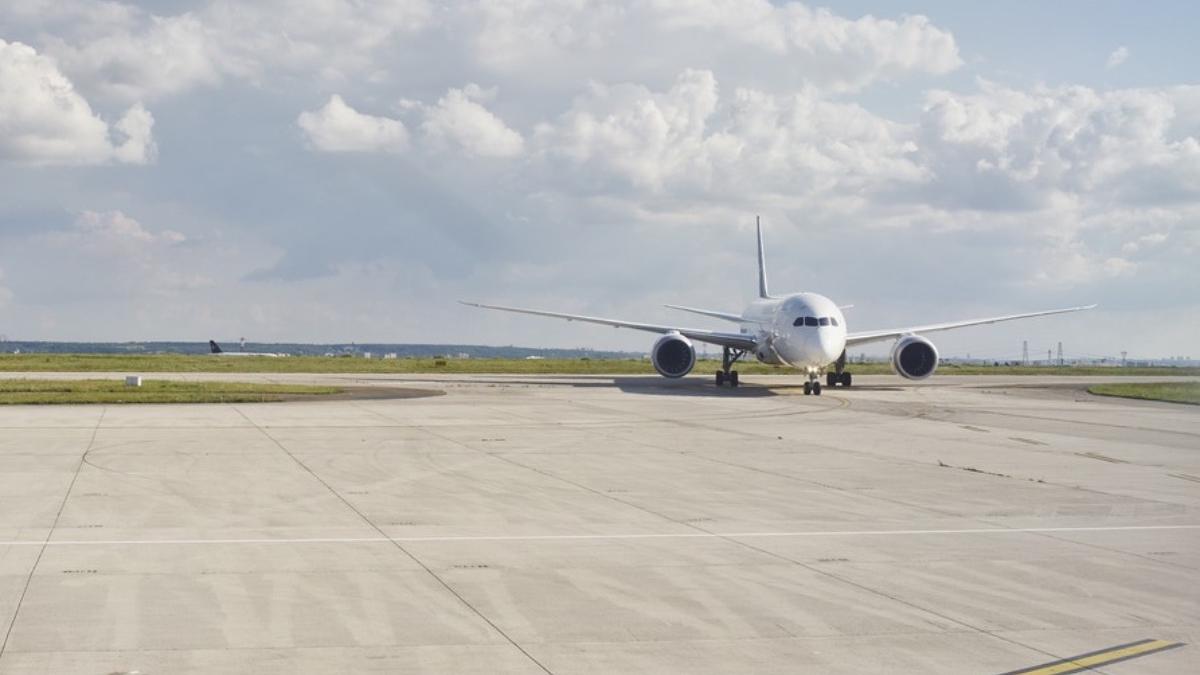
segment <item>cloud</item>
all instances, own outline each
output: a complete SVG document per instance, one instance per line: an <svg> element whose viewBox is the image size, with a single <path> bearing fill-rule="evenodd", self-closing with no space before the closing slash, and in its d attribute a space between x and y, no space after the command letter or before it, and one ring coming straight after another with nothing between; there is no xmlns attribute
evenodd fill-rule
<svg viewBox="0 0 1200 675"><path fill-rule="evenodd" d="M482 67L505 74L533 70L545 78L616 77L637 78L687 67L794 82L842 91L859 89L876 81L921 73L944 74L962 65L953 35L933 25L925 16L908 16L896 21L868 16L850 19L794 1L777 5L765 0L652 0L647 2L531 3L520 0L496 0L463 12L458 17ZM656 59L642 58L645 45L656 45Z"/></svg>
<svg viewBox="0 0 1200 675"><path fill-rule="evenodd" d="M724 77L751 77L851 92L879 81L950 72L963 64L953 35L922 16L848 18L794 1L777 5L765 0L668 0L575 2L512 0L451 4L436 12L429 0L389 0L363 3L356 0L267 0L251 3L234 0L208 0L189 4L189 11L168 15L121 2L42 1L28 7L0 8L0 21L23 29L87 95L124 103L154 101L232 78L269 88L285 77L333 85L364 81L419 81L412 67L434 53L462 81L478 78L478 72L515 79L536 75L541 81L567 87L589 78L639 80L668 77L685 68L709 69ZM655 59L644 58L645 45L655 45Z"/></svg>
<svg viewBox="0 0 1200 675"><path fill-rule="evenodd" d="M86 210L77 214L70 224L56 229L0 238L0 259L13 278L21 300L33 306L49 306L82 301L109 304L147 298L174 298L212 286L216 275L224 271L231 261L245 258L241 252L221 249L215 241L193 240L177 230L147 226L121 210L100 211Z"/></svg>
<svg viewBox="0 0 1200 675"><path fill-rule="evenodd" d="M401 152L407 149L409 144L409 134L403 123L399 120L360 113L345 103L341 97L334 93L324 107L313 111L302 112L296 122L304 132L309 143L314 149L326 152Z"/></svg>
<svg viewBox="0 0 1200 675"><path fill-rule="evenodd" d="M523 152L524 140L520 134L507 126L504 122L477 101L495 93L485 92L476 85L469 84L462 89L451 89L433 105L425 108L421 129L434 144L453 144L469 155L483 157L515 157Z"/></svg>
<svg viewBox="0 0 1200 675"><path fill-rule="evenodd" d="M219 49L208 26L192 13L169 17L147 16L128 17L109 23L109 29L97 37L77 43L56 37L48 40L45 49L75 80L89 83L100 97L120 101L147 101L175 94L201 86L213 86L221 80L221 70L217 60Z"/></svg>
<svg viewBox="0 0 1200 675"><path fill-rule="evenodd" d="M142 164L153 161L157 150L152 137L153 117L141 104L135 104L111 127L93 112L87 101L75 91L73 86L51 60L25 44L0 40L0 160L26 164L102 164L112 162Z"/></svg>
<svg viewBox="0 0 1200 675"><path fill-rule="evenodd" d="M1128 48L1124 46L1120 46L1109 55L1106 62L1106 68L1111 69L1118 67L1126 62L1130 53Z"/></svg>
<svg viewBox="0 0 1200 675"><path fill-rule="evenodd" d="M93 211L83 211L75 220L72 231L63 234L68 237L117 242L158 243L176 244L184 242L186 238L183 234L170 230L164 230L160 232L151 232L136 220L120 211L99 212Z"/></svg>
<svg viewBox="0 0 1200 675"><path fill-rule="evenodd" d="M922 193L943 203L965 208L1002 209L1038 208L1058 199L1088 195L1102 202L1141 203L1200 199L1200 139L1180 134L1175 128L1193 127L1198 121L1177 118L1199 112L1179 104L1197 95L1194 87L1098 91L1084 86L1036 87L1029 91L1016 90L982 80L976 93L928 92L921 122L921 158L934 174L933 191Z"/></svg>
<svg viewBox="0 0 1200 675"><path fill-rule="evenodd" d="M689 69L678 76L670 89L658 93L635 84L609 85L595 84L553 123L540 125L536 133L540 155L569 165L577 179L609 191L611 186L590 181L588 176L611 177L640 191L682 190L686 199L718 186L727 199L736 194L748 198L791 195L795 198L840 186L861 188L878 181L919 179L923 172L907 158L916 149L905 139L906 130L855 105L828 100L812 87L789 95L778 95L751 88L738 88L723 100L713 72Z"/></svg>
<svg viewBox="0 0 1200 675"><path fill-rule="evenodd" d="M4 285L5 277L4 269L0 266L0 309L4 309L12 300L14 296L12 291Z"/></svg>

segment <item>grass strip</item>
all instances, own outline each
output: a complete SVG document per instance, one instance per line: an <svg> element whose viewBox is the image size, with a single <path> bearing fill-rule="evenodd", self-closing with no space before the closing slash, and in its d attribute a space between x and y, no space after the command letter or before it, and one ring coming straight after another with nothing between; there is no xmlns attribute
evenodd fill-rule
<svg viewBox="0 0 1200 675"><path fill-rule="evenodd" d="M1174 382L1170 383L1110 383L1094 385L1088 388L1089 392L1096 395L1200 405L1200 382Z"/></svg>
<svg viewBox="0 0 1200 675"><path fill-rule="evenodd" d="M160 372L183 373L331 373L426 374L445 373L468 374L516 374L613 375L654 374L653 365L646 359L440 359L427 358L373 359L346 357L227 357L200 355L3 354L0 358L0 372L76 372L141 373ZM941 364L936 372L940 375L996 375L1141 376L1200 375L1200 368L1069 366L986 366ZM735 369L744 374L787 374L796 372L748 361L738 363ZM850 363L847 368L856 375L887 374L893 372L887 363ZM717 361L701 360L694 369L697 374L713 373L720 367Z"/></svg>
<svg viewBox="0 0 1200 675"><path fill-rule="evenodd" d="M0 381L0 405L37 404L121 404L273 402L343 393L339 387L228 382L185 382L161 380L144 380L141 387L130 387L118 380L46 380L13 379Z"/></svg>

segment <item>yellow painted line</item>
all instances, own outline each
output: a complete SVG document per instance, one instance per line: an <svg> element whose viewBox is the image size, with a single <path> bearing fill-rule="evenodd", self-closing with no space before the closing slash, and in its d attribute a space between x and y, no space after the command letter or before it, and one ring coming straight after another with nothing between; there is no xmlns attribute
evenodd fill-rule
<svg viewBox="0 0 1200 675"><path fill-rule="evenodd" d="M1009 672L1002 675L1064 675L1147 655L1183 646L1185 644L1156 639L1147 639L1131 643L1112 647L1025 669Z"/></svg>

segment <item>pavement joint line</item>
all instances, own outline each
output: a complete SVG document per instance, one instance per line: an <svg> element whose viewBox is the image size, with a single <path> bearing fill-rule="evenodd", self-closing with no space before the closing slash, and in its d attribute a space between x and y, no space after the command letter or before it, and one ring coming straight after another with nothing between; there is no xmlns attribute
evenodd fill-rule
<svg viewBox="0 0 1200 675"><path fill-rule="evenodd" d="M285 544L424 543L553 541L691 539L849 537L858 536L906 536L939 535L1072 533L1126 531L1185 530L1200 529L1200 524L1178 525L1089 527L933 529L911 530L794 531L776 532L708 532L581 534L513 535L485 535L345 537L278 538L264 537L257 538L185 539L61 540L0 540L0 546L103 546L122 545Z"/></svg>
<svg viewBox="0 0 1200 675"><path fill-rule="evenodd" d="M553 675L552 671L528 651L480 610L471 603L437 572L405 547L401 541L391 537L376 523L360 510L301 459L294 454L281 442L269 433L265 427L257 423L238 407L233 406L234 410L263 435L269 439L298 466L310 475L347 508L356 515L369 527L380 534L381 538L416 564L460 603L481 620L542 671L549 675ZM353 406L361 408L359 404L351 402Z"/></svg>

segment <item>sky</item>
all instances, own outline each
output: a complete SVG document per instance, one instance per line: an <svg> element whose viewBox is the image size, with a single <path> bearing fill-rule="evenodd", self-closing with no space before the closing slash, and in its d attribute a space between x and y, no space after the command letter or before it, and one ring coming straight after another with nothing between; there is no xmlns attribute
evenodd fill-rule
<svg viewBox="0 0 1200 675"><path fill-rule="evenodd" d="M456 304L463 299L697 327L726 328L720 322L664 309L668 302L736 312L756 294L754 218L763 218L772 291L817 291L846 305L850 331L1098 303L1093 312L938 334L942 354L1017 358L1024 340L1036 356L1062 342L1067 356L1200 356L1200 48L1189 33L1200 21L1200 5L1179 2L789 2L693 0L435 2L431 0L180 0L166 1L24 0L0 3L0 332L11 339L81 341L248 339L257 342L431 342L647 350L655 338L644 333L488 312Z"/></svg>

